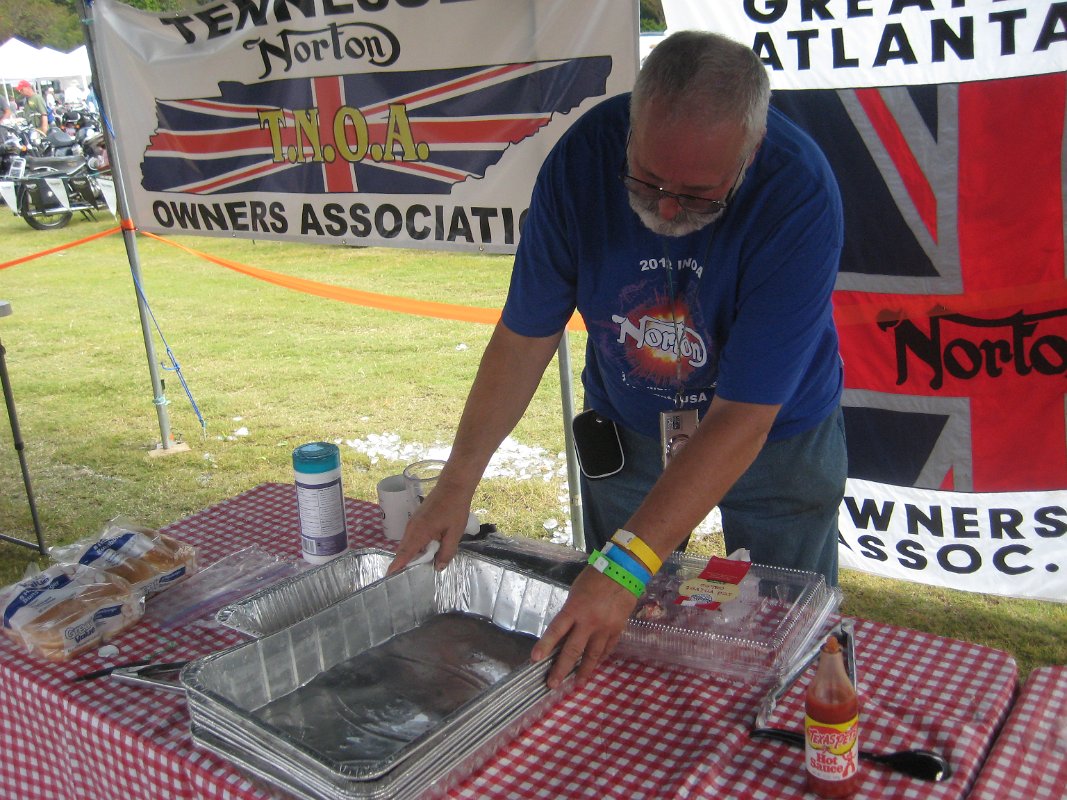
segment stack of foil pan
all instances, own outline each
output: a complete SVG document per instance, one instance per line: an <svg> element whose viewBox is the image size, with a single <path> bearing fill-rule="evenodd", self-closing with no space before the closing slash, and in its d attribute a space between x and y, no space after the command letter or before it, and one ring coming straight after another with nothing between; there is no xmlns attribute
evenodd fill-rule
<svg viewBox="0 0 1067 800"><path fill-rule="evenodd" d="M216 614L216 620L223 625L255 638L260 638L299 622L383 578L395 554L379 548L363 548L350 550L330 561L314 567L309 567L222 608Z"/></svg>
<svg viewBox="0 0 1067 800"><path fill-rule="evenodd" d="M180 678L188 696L195 742L300 798L415 798L446 792L557 699L544 684L550 662L530 663L529 650L567 599L566 587L493 559L462 552L440 573L427 563L384 578L391 553L367 550L354 552L280 583L220 612L222 622L262 637L191 663Z"/></svg>

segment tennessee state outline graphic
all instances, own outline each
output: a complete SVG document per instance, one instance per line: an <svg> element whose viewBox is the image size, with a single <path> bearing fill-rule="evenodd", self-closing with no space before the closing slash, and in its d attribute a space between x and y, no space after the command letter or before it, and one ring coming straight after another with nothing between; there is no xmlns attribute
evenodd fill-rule
<svg viewBox="0 0 1067 800"><path fill-rule="evenodd" d="M249 85L222 81L218 97L156 100L157 125L141 160L142 187L149 191L207 195L256 192L321 194L332 193L448 194L456 183L483 177L509 147L537 133L555 114L567 113L588 98L603 95L611 68L611 56L403 72L390 72L276 80Z"/></svg>

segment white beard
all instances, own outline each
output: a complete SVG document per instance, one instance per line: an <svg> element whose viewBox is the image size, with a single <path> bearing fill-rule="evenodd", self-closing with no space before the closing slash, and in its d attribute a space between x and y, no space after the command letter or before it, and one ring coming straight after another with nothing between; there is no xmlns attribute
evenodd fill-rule
<svg viewBox="0 0 1067 800"><path fill-rule="evenodd" d="M658 200L642 200L629 192L629 205L645 226L654 233L670 237L682 237L705 227L716 220L724 213L725 209L707 214L699 214L680 208L678 214L671 220L665 220L658 213Z"/></svg>

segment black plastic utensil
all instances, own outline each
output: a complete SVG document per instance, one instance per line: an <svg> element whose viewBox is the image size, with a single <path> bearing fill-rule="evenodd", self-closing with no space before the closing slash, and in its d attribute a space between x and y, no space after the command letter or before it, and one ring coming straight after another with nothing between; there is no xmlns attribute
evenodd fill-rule
<svg viewBox="0 0 1067 800"><path fill-rule="evenodd" d="M875 753L860 749L860 759L881 764L899 772L924 781L941 782L949 779L953 773L947 760L938 753L922 749L913 749L887 753ZM805 735L794 731L765 727L752 729L749 734L755 738L769 738L789 743L803 747L805 743Z"/></svg>

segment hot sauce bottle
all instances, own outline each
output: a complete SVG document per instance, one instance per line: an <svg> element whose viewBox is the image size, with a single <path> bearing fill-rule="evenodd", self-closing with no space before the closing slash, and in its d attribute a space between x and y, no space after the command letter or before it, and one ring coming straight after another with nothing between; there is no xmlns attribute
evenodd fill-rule
<svg viewBox="0 0 1067 800"><path fill-rule="evenodd" d="M806 692L805 744L805 757L809 789L822 798L843 798L853 794L859 782L859 704L858 696L846 672L843 653L836 637L830 636L822 648L816 673Z"/></svg>

